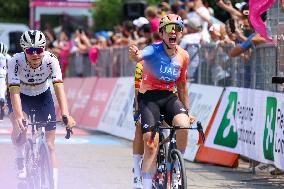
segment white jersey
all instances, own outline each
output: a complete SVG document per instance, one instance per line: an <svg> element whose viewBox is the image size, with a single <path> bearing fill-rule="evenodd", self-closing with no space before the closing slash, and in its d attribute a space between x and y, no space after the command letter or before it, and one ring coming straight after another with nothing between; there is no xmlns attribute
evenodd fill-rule
<svg viewBox="0 0 284 189"><path fill-rule="evenodd" d="M6 82L7 66L7 60L6 56L0 53L0 99L5 99L6 89Z"/></svg>
<svg viewBox="0 0 284 189"><path fill-rule="evenodd" d="M31 68L26 59L24 52L15 54L10 60L8 64L8 83L9 87L18 86L21 88L21 93L30 96L35 96L40 94L44 92L49 88L49 84L48 79L51 77L53 84L58 83L63 83L62 79L62 75L60 67L59 62L55 55L45 50L42 61L39 67L35 69Z"/></svg>

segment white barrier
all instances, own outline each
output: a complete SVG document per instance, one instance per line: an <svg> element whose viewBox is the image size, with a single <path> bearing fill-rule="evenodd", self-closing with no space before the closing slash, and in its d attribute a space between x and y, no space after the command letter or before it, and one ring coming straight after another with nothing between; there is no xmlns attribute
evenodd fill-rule
<svg viewBox="0 0 284 189"><path fill-rule="evenodd" d="M221 96L223 91L223 87L210 86L197 84L190 84L189 87L190 112L190 113L198 119L202 124L204 131L205 132L219 100ZM194 161L197 152L199 148L198 141L198 131L194 130L189 130L188 141L188 143L184 158L191 161Z"/></svg>
<svg viewBox="0 0 284 189"><path fill-rule="evenodd" d="M284 94L255 90L239 88L228 87L224 94L218 111L216 117L206 141L206 146L244 155L252 159L265 163L273 164L284 171Z"/></svg>
<svg viewBox="0 0 284 189"><path fill-rule="evenodd" d="M134 78L130 77L123 78L118 78L111 97L106 108L106 110L102 119L98 126L98 130L104 131L117 136L133 140L135 131L135 127L133 117L133 110L134 88Z"/></svg>

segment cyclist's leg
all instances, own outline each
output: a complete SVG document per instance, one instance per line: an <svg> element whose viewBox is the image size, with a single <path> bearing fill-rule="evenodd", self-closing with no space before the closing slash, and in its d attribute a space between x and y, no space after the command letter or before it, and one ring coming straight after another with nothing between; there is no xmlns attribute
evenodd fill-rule
<svg viewBox="0 0 284 189"><path fill-rule="evenodd" d="M135 135L133 143L133 159L134 167L133 165L134 179L134 188L142 188L142 178L141 167L141 163L143 158L144 148L143 140L142 136L141 125L140 121L137 121L136 125Z"/></svg>
<svg viewBox="0 0 284 189"><path fill-rule="evenodd" d="M133 106L134 110L134 114L135 130L135 134L133 144L133 161L134 165L133 168L134 176L134 180L133 187L136 188L142 188L142 180L141 167L141 163L143 158L144 148L142 133L141 128L141 122L139 109L138 105L140 98L140 94L137 92L136 92Z"/></svg>
<svg viewBox="0 0 284 189"><path fill-rule="evenodd" d="M148 95L144 97L145 93L142 98L140 103L141 111L141 123L143 136L144 146L144 156L142 168L143 184L143 188L146 189L151 189L152 187L152 180L156 172L156 159L158 143L158 139L159 137L157 133L156 135L152 145L148 145L147 142L150 140L151 134L150 130L149 132L149 127L155 125L157 121L159 121L160 114L160 110L158 105L156 104L154 100L151 100L152 96Z"/></svg>
<svg viewBox="0 0 284 189"><path fill-rule="evenodd" d="M25 143L27 138L26 134L28 133L24 132L21 133L20 130L18 123L16 122L12 107L11 101L9 96L7 96L7 104L9 111L9 118L11 122L13 127L12 131L11 136L12 143L15 149L15 163L16 173L19 179L20 178L25 178L26 176L26 171L24 163L24 157ZM22 104L23 109L24 111L26 107L26 103L24 101ZM27 113L23 112L25 119L28 119ZM19 139L18 139L20 132L21 134L21 135Z"/></svg>
<svg viewBox="0 0 284 189"><path fill-rule="evenodd" d="M190 124L190 120L187 112L184 106L181 101L180 101L176 95L173 95L166 105L166 111L165 120L168 124L173 125L178 125L182 127L188 127ZM184 154L187 144L188 135L188 131L187 129L183 129L181 130L177 130L176 134L177 138L177 148L182 152L180 153Z"/></svg>

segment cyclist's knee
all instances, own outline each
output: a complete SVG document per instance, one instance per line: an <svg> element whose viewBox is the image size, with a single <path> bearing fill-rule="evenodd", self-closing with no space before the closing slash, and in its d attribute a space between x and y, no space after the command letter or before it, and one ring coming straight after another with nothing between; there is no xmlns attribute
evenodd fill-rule
<svg viewBox="0 0 284 189"><path fill-rule="evenodd" d="M178 125L182 127L188 127L190 124L190 119L188 115L186 114L180 113L182 114L177 114L173 119L172 123L174 124L172 125Z"/></svg>
<svg viewBox="0 0 284 189"><path fill-rule="evenodd" d="M158 135L157 133L154 139L151 144L149 143L151 136L151 132L146 132L148 133L144 133L143 136L144 143L145 153L149 152L148 153L148 155L152 156L155 155L158 147Z"/></svg>

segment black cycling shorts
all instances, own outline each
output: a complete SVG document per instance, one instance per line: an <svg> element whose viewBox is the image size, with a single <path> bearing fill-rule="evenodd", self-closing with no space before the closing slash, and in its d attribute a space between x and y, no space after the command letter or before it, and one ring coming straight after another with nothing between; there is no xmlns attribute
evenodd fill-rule
<svg viewBox="0 0 284 189"><path fill-rule="evenodd" d="M164 115L164 119L168 125L172 125L173 118L177 115L182 113L187 115L188 113L185 107L181 101L179 99L177 95L170 91L160 90L149 90L144 93L145 94L140 94L139 103L139 110L141 114L141 124L142 132L143 134L147 132L149 132L149 128L150 126L154 126L160 119L160 114Z"/></svg>
<svg viewBox="0 0 284 189"><path fill-rule="evenodd" d="M54 104L53 99L50 88L49 89L42 93L36 96L29 96L21 93L20 95L21 99L22 107L23 111L31 118L35 117L35 121L40 122L45 122L49 120L52 121L56 121L56 117ZM48 123L46 127L45 128L46 131L50 131L56 129L56 123ZM9 109L9 114L14 111L13 110L10 97L8 96L7 100L7 104Z"/></svg>

